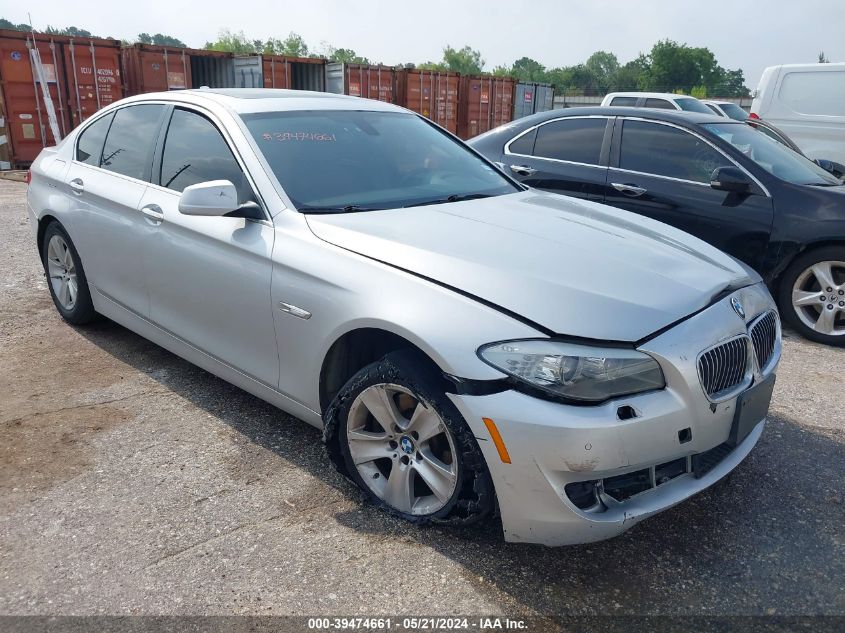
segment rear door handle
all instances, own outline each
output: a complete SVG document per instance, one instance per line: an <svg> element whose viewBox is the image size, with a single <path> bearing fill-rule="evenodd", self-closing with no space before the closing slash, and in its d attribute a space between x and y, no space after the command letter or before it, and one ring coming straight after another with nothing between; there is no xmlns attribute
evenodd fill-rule
<svg viewBox="0 0 845 633"><path fill-rule="evenodd" d="M70 188L72 192L78 195L84 193L84 182L79 178L75 178L68 182Z"/></svg>
<svg viewBox="0 0 845 633"><path fill-rule="evenodd" d="M150 204L145 206L141 208L141 213L147 217L148 219L152 220L154 224L160 224L164 217L164 214L162 210L159 206L154 204Z"/></svg>
<svg viewBox="0 0 845 633"><path fill-rule="evenodd" d="M510 165L511 171L519 175L525 176L529 176L533 175L537 173L537 169L522 165Z"/></svg>
<svg viewBox="0 0 845 633"><path fill-rule="evenodd" d="M628 184L620 183L611 183L612 187L624 195L631 197L637 197L641 196L647 192L647 189L637 186Z"/></svg>

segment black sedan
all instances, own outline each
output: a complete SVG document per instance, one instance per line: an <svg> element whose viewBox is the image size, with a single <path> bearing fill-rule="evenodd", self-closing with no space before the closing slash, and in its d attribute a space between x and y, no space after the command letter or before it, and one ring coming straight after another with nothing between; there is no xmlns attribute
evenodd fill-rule
<svg viewBox="0 0 845 633"><path fill-rule="evenodd" d="M708 115L657 110L600 107L551 111L520 119L470 140L469 144L526 185L626 209L678 227L714 245L758 270L779 302L783 318L809 339L845 347L845 184L813 162L744 123Z"/></svg>

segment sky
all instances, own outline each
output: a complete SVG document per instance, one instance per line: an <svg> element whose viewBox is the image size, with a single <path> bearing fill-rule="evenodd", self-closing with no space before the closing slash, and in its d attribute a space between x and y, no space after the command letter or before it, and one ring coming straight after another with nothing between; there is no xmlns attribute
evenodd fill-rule
<svg viewBox="0 0 845 633"><path fill-rule="evenodd" d="M337 48L350 48L371 60L391 64L441 60L443 46L468 46L481 51L488 71L526 55L551 68L584 62L597 49L615 53L622 64L649 50L655 42L668 37L680 43L711 48L723 68L744 70L747 85L753 90L765 66L816 61L821 49L831 61L845 61L845 2L838 0L714 0L693 2L689 0L427 0L423 2L376 0L205 0L199 3L180 0L149 0L98 2L83 0L33 0L26 2L0 1L0 16L17 23L28 22L28 12L36 29L74 25L100 35L132 40L139 32L159 32L179 38L189 46L200 48L223 28L244 32L250 39L283 38L291 31L301 34L311 49L319 50L327 43Z"/></svg>

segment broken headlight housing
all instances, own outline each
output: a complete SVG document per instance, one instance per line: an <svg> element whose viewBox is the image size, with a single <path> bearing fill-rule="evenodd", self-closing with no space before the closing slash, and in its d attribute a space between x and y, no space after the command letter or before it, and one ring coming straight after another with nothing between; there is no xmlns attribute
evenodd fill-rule
<svg viewBox="0 0 845 633"><path fill-rule="evenodd" d="M654 358L636 350L582 345L559 341L534 339L500 342L483 346L477 351L481 359L515 379L519 384L540 390L543 395L584 403L597 403L616 397L664 388L665 382L662 371Z"/></svg>

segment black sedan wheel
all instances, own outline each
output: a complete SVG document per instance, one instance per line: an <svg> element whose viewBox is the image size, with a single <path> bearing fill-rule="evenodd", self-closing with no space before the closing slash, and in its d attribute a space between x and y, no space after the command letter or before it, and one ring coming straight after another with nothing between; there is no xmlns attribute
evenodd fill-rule
<svg viewBox="0 0 845 633"><path fill-rule="evenodd" d="M781 283L780 294L781 311L788 322L807 338L818 342L839 346L845 346L845 248L835 247L826 247L811 252L798 258L787 271Z"/></svg>

